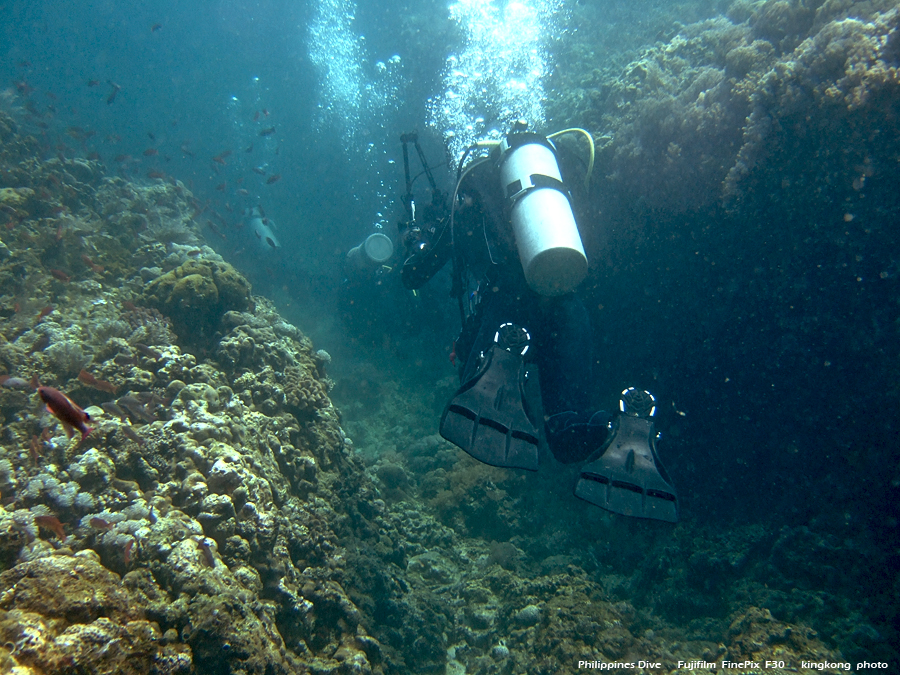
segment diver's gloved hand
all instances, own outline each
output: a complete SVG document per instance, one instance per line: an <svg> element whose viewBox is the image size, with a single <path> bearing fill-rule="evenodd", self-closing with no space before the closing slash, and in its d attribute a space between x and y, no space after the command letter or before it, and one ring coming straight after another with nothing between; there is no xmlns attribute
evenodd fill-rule
<svg viewBox="0 0 900 675"><path fill-rule="evenodd" d="M610 416L606 411L586 412L565 411L548 417L545 424L548 443L556 459L563 463L571 463L583 460L606 440Z"/></svg>

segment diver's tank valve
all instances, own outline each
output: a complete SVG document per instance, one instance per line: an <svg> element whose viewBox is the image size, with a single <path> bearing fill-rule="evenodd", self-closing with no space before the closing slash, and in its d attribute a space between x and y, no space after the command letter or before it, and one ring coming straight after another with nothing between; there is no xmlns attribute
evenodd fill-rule
<svg viewBox="0 0 900 675"><path fill-rule="evenodd" d="M550 140L538 134L513 130L500 143L500 173L502 190L510 210L510 217L521 262L527 283L537 293L544 296L557 296L573 291L583 280L587 274L588 263L574 217L567 189L562 181L554 147Z"/></svg>

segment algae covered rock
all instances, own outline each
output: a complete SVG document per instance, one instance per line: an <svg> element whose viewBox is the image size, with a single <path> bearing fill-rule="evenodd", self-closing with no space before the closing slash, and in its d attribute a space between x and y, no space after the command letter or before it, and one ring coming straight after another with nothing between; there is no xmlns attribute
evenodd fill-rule
<svg viewBox="0 0 900 675"><path fill-rule="evenodd" d="M91 555L68 556L56 555L21 563L0 575L0 583L5 590L0 598L0 638L10 649L3 672L34 672L51 673L74 672L72 664L78 664L77 671L101 674L129 675L152 672L173 675L191 672L192 663L191 650L173 635L173 640L164 640L159 625L145 618L135 598L122 584L119 576L106 569Z"/></svg>
<svg viewBox="0 0 900 675"><path fill-rule="evenodd" d="M252 308L251 289L250 283L228 263L205 259L201 260L190 260L149 283L144 291L146 301L172 320L175 331L183 339L189 342L200 343L208 340L218 326L224 314L230 311L243 311Z"/></svg>

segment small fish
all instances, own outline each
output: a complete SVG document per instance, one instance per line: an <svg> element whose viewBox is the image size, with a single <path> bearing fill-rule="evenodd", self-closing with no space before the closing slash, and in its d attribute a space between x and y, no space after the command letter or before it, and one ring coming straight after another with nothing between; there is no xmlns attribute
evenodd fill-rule
<svg viewBox="0 0 900 675"><path fill-rule="evenodd" d="M95 529L105 531L112 529L113 525L107 521L101 518L97 517L90 518L90 526Z"/></svg>
<svg viewBox="0 0 900 675"><path fill-rule="evenodd" d="M237 190L237 193L243 196L247 196L249 195L249 191L246 189L242 188Z"/></svg>
<svg viewBox="0 0 900 675"><path fill-rule="evenodd" d="M115 403L113 402L105 402L100 404L100 406L103 410L112 415L119 417L120 420L125 420L128 416L127 412Z"/></svg>
<svg viewBox="0 0 900 675"><path fill-rule="evenodd" d="M94 375L82 369L78 376L78 380L87 385L112 394L116 394L117 387L108 381L96 379Z"/></svg>
<svg viewBox="0 0 900 675"><path fill-rule="evenodd" d="M155 148L147 148L143 153L144 156L154 156L158 155L158 150Z"/></svg>
<svg viewBox="0 0 900 675"><path fill-rule="evenodd" d="M101 83L97 80L93 79L86 81L86 85L89 87L94 87L99 85Z"/></svg>
<svg viewBox="0 0 900 675"><path fill-rule="evenodd" d="M123 559L125 564L127 565L131 562L132 556L132 552L135 541L134 539L130 539L123 549Z"/></svg>
<svg viewBox="0 0 900 675"><path fill-rule="evenodd" d="M129 354L119 353L113 358L114 364L121 366L133 365L135 362L135 358Z"/></svg>
<svg viewBox="0 0 900 675"><path fill-rule="evenodd" d="M215 234L221 238L221 239L225 240L227 239L226 235L219 230L211 220L207 219L207 225L213 232Z"/></svg>
<svg viewBox="0 0 900 675"><path fill-rule="evenodd" d="M34 466L40 466L40 455L41 441L38 436L32 436L30 443L30 448L29 448L32 460Z"/></svg>
<svg viewBox="0 0 900 675"><path fill-rule="evenodd" d="M207 539L205 537L201 540L197 541L198 547L203 554L206 564L214 569L216 561L215 556Z"/></svg>
<svg viewBox="0 0 900 675"><path fill-rule="evenodd" d="M156 23L152 25L150 31L152 32L150 33L155 32L161 29L162 28L162 24L158 23Z"/></svg>
<svg viewBox="0 0 900 675"><path fill-rule="evenodd" d="M252 143L243 151L246 153L252 153L253 151L253 145Z"/></svg>
<svg viewBox="0 0 900 675"><path fill-rule="evenodd" d="M212 158L213 161L220 164L225 165L225 159L232 154L230 150L226 150Z"/></svg>
<svg viewBox="0 0 900 675"><path fill-rule="evenodd" d="M53 532L60 541L65 541L66 537L63 526L56 516L48 515L40 515L34 517L34 523Z"/></svg>
<svg viewBox="0 0 900 675"><path fill-rule="evenodd" d="M265 137L272 135L276 130L275 126L273 126L268 128L262 129L259 133L260 136Z"/></svg>
<svg viewBox="0 0 900 675"><path fill-rule="evenodd" d="M64 283L67 283L71 281L71 277L62 271L57 269L50 269L49 271L52 276L56 279Z"/></svg>
<svg viewBox="0 0 900 675"><path fill-rule="evenodd" d="M124 396L117 400L116 403L141 420L148 423L157 421L157 417L146 408L142 403L132 396Z"/></svg>
<svg viewBox="0 0 900 675"><path fill-rule="evenodd" d="M155 360L159 360L162 356L161 352L153 348L141 343L134 343L133 346L143 355L147 357L151 358Z"/></svg>
<svg viewBox="0 0 900 675"><path fill-rule="evenodd" d="M273 174L266 180L266 184L272 184L276 182L281 178L280 174Z"/></svg>
<svg viewBox="0 0 900 675"><path fill-rule="evenodd" d="M40 398L46 405L47 410L55 416L63 425L68 437L71 438L75 429L82 432L82 442L92 430L86 423L91 420L90 416L82 409L64 394L55 388L44 386L38 386L37 390Z"/></svg>
<svg viewBox="0 0 900 675"><path fill-rule="evenodd" d="M94 161L102 159L99 153L99 152L94 151L87 153L86 159Z"/></svg>
<svg viewBox="0 0 900 675"><path fill-rule="evenodd" d="M112 89L106 100L107 105L111 105L115 100L118 93L121 88L119 85L111 81L108 81Z"/></svg>
<svg viewBox="0 0 900 675"><path fill-rule="evenodd" d="M0 375L0 387L15 389L25 389L30 387L30 383L22 378L16 377L12 377L8 375Z"/></svg>
<svg viewBox="0 0 900 675"><path fill-rule="evenodd" d="M186 155L190 157L194 157L194 153L189 150L188 147L188 143L186 142L180 146L181 151Z"/></svg>
<svg viewBox="0 0 900 675"><path fill-rule="evenodd" d="M218 185L215 188L216 191L224 191L226 187L226 182L223 182Z"/></svg>
<svg viewBox="0 0 900 675"><path fill-rule="evenodd" d="M147 177L153 179L163 179L163 180L167 177L165 173L160 171L152 170L147 172Z"/></svg>
<svg viewBox="0 0 900 675"><path fill-rule="evenodd" d="M103 266L97 264L92 261L90 257L85 254L82 254L82 259L85 264L95 273L102 273L104 270Z"/></svg>
<svg viewBox="0 0 900 675"><path fill-rule="evenodd" d="M143 446L145 443L144 439L138 434L132 426L128 425L122 425L121 429L126 436L140 446Z"/></svg>
<svg viewBox="0 0 900 675"><path fill-rule="evenodd" d="M250 167L253 172L263 176L267 174L266 170L260 167Z"/></svg>

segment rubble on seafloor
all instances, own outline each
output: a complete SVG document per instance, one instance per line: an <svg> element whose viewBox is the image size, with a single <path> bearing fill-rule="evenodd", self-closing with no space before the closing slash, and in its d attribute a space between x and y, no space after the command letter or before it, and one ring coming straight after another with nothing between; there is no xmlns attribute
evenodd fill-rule
<svg viewBox="0 0 900 675"><path fill-rule="evenodd" d="M398 433L386 420L370 424L372 443L390 440L393 449L364 461L343 430L341 416L329 399L328 356L251 289L241 275L206 245L191 217L190 193L179 183L156 180L145 186L106 176L100 162L40 157L35 143L0 112L3 143L0 153L0 205L12 226L3 230L0 266L0 373L9 376L0 392L0 671L23 674L100 673L535 673L572 672L579 660L658 661L660 673L676 671L678 661L758 658L840 660L841 622L853 619L863 641L871 630L843 597L791 588L790 570L825 546L839 560L842 546L813 533L743 531L731 536L686 523L673 530L572 511L560 479L493 470L469 460L436 436ZM26 384L35 375L86 409L94 429L82 440L68 437ZM410 413L405 395L385 385L386 417ZM182 310L198 300L203 329L194 333ZM758 570L774 565L782 582L769 589Z"/></svg>

